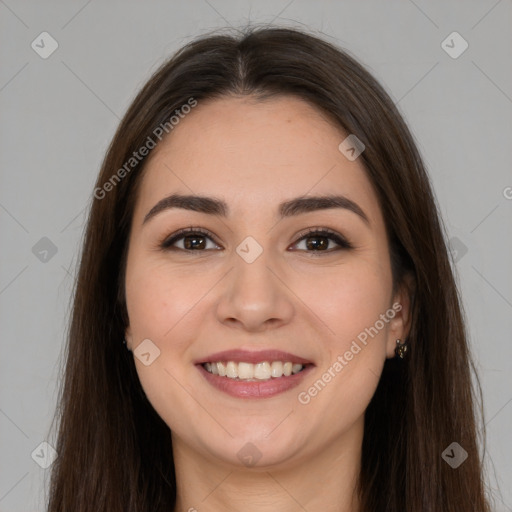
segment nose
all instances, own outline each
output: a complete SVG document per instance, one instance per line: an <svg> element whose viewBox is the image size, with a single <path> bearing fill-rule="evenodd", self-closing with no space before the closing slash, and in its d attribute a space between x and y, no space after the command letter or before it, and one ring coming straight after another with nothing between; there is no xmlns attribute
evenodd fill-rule
<svg viewBox="0 0 512 512"><path fill-rule="evenodd" d="M234 257L234 267L226 276L217 305L216 312L217 318L222 324L253 332L262 332L282 326L290 322L294 315L293 292L285 285L286 281L279 271L270 263L264 251L252 264L235 254Z"/></svg>

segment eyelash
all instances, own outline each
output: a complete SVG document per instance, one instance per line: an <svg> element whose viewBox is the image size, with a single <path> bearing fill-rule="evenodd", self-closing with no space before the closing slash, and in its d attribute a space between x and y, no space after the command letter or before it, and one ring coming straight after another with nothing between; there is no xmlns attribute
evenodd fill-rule
<svg viewBox="0 0 512 512"><path fill-rule="evenodd" d="M315 236L327 238L334 241L339 247L334 249L311 251L304 251L320 257L322 253L327 254L340 250L346 250L353 249L353 245L342 236L334 231L327 228L313 227L315 228L308 228L306 231L299 234L299 239L292 245L296 245L305 239ZM188 253L197 252L206 252L208 249L194 251L189 249L184 249L173 247L174 243L188 235L194 234L199 235L203 235L211 239L216 245L220 245L216 240L214 235L207 229L190 227L181 230L160 242L159 247L163 250L171 251L174 250Z"/></svg>

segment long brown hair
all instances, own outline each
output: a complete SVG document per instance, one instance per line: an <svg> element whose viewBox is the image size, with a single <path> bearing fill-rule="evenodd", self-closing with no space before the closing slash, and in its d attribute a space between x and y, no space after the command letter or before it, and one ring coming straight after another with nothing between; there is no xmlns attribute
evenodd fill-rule
<svg viewBox="0 0 512 512"><path fill-rule="evenodd" d="M221 33L202 37L186 45L156 71L136 97L121 122L104 159L91 204L77 278L66 353L65 373L55 420L59 425L56 449L59 454L52 468L48 512L170 512L176 503L176 487L170 430L147 400L136 373L133 356L122 344L128 320L124 297L124 269L132 215L146 156L127 169L126 163L171 116L192 98L200 105L203 100L232 95L251 95L258 98L292 94L315 106L349 134L355 134L367 147L360 157L376 191L388 231L395 287L407 276L412 277L412 325L408 339L410 350L407 360L387 360L376 392L366 411L359 489L363 512L449 512L490 510L485 497L475 404L480 400L472 381L473 367L469 353L462 310L446 244L446 237L426 171L411 134L390 97L379 84L353 57L326 41L295 29L253 28L238 36ZM469 455L456 470L444 461L441 453L455 440ZM124 166L126 172L117 174L121 179L111 179Z"/></svg>

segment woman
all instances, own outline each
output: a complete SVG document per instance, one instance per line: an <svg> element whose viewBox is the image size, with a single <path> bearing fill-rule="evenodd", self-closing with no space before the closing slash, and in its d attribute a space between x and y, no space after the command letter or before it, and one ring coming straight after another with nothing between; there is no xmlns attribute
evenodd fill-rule
<svg viewBox="0 0 512 512"><path fill-rule="evenodd" d="M154 74L130 106L108 150L94 192L75 293L64 384L61 397L57 459L53 467L49 511L153 511L219 510L456 511L487 511L478 445L470 361L462 313L439 217L429 181L411 135L393 103L376 80L346 53L315 37L292 29L256 29L240 37L218 35L201 38L183 48Z"/></svg>

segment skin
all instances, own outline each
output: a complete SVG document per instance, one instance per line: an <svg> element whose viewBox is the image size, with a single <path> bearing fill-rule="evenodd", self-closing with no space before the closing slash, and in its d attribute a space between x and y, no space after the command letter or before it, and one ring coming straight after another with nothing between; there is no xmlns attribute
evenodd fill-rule
<svg viewBox="0 0 512 512"><path fill-rule="evenodd" d="M125 332L129 348L133 350L146 338L159 348L161 354L147 367L135 356L137 372L148 399L171 430L178 489L177 511L198 510L266 510L355 511L360 508L354 492L360 464L364 412L374 393L386 358L393 357L397 339L405 339L409 328L409 298L404 286L393 295L388 240L377 197L359 159L350 162L337 148L347 135L317 110L299 98L283 97L262 101L246 97L231 97L200 103L150 155L136 203L130 237L126 277L126 295L130 324ZM231 398L210 385L194 365L195 360L213 353L234 348L250 350L280 349L312 361L315 367L300 386L268 399ZM396 302L403 307L307 405L298 402L298 393L308 390L365 329L373 325ZM341 193L359 205L369 219L369 224L347 208L320 210L278 220L277 204L299 196ZM172 193L206 195L225 200L231 210L227 218L176 208L165 210L143 224L144 217L158 201ZM191 226L211 231L217 240L204 239L208 248L185 252L182 239L175 242L176 251L160 249L159 243L177 231ZM340 250L335 241L329 241L328 251L311 250L299 236L309 227L329 228L347 238L354 248ZM237 246L250 235L264 248L262 254L250 265L236 253ZM247 468L236 455L250 441L262 455L256 465Z"/></svg>

